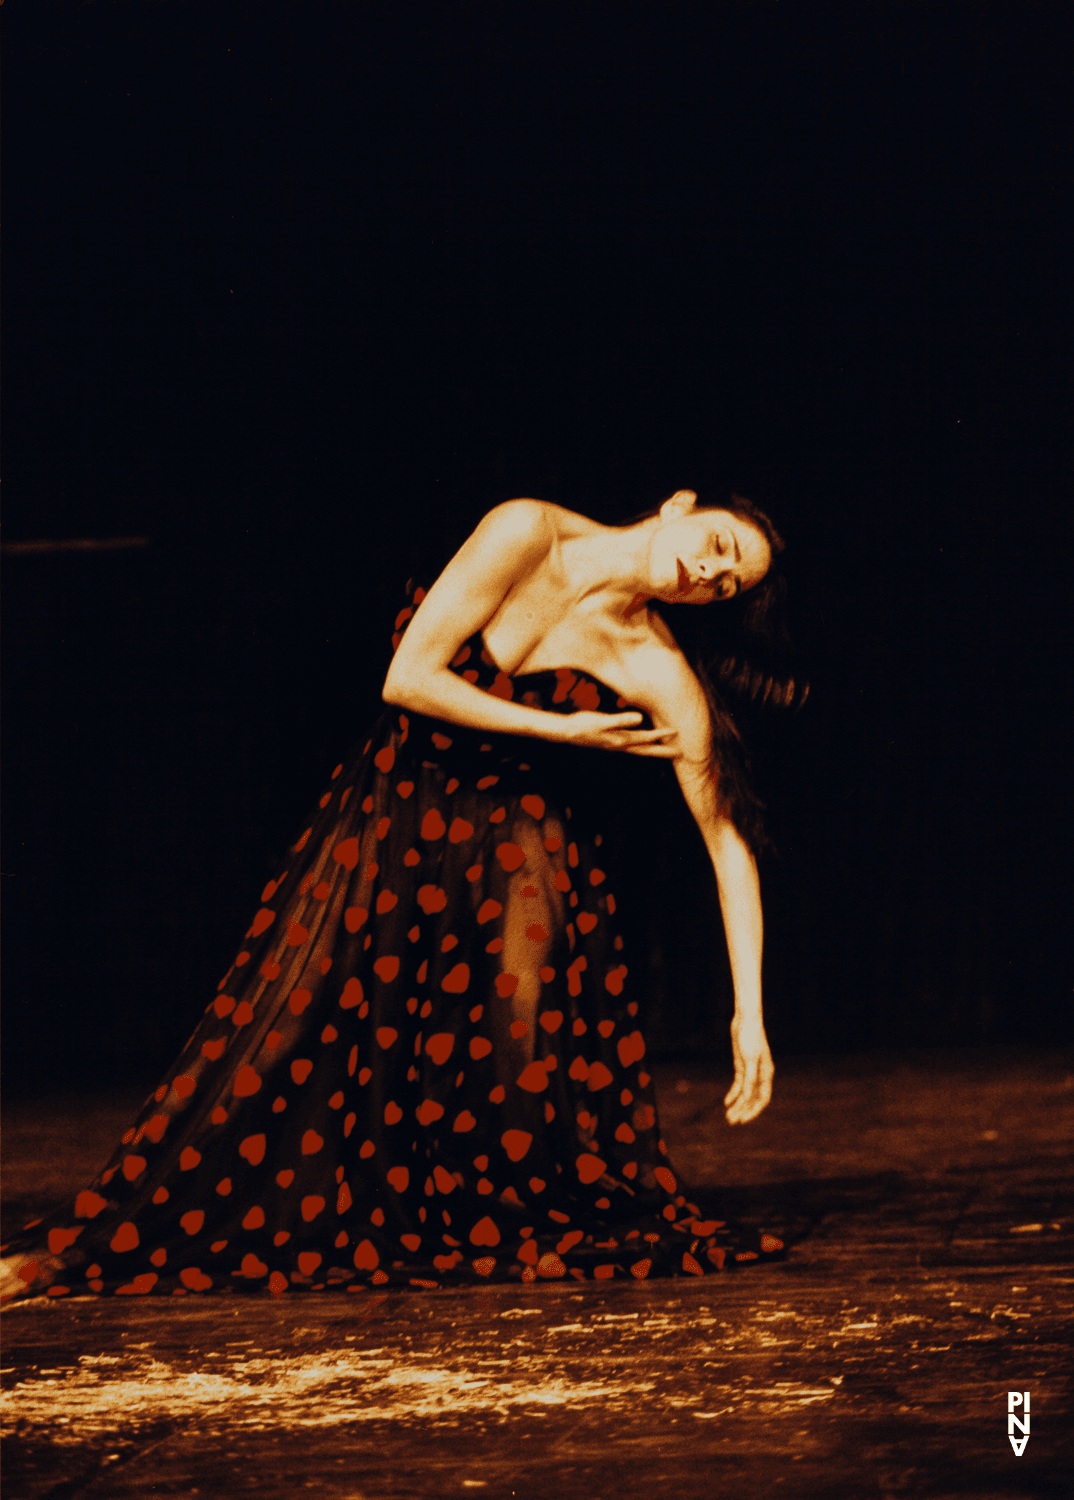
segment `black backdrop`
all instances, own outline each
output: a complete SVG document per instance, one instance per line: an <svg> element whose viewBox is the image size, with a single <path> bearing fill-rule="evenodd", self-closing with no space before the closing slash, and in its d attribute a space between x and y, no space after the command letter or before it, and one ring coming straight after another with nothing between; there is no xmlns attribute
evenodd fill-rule
<svg viewBox="0 0 1074 1500"><path fill-rule="evenodd" d="M270 866L342 752L376 710L391 618L406 577L435 570L490 504L528 493L617 521L690 484L711 498L734 486L770 507L787 536L796 628L809 653L814 693L802 715L748 726L779 857L765 859L768 1013L775 1052L1070 1037L1064 675L1059 654L1068 567L1070 162L1060 5L569 4L14 4L6 5L6 101L5 1080L9 1090L156 1081L227 966ZM635 944L648 949L659 1040L666 1051L720 1046L729 1004L711 873L667 775L635 763L615 768L636 808L631 832L645 876L630 905ZM23 552L19 541L148 537L125 551Z"/></svg>

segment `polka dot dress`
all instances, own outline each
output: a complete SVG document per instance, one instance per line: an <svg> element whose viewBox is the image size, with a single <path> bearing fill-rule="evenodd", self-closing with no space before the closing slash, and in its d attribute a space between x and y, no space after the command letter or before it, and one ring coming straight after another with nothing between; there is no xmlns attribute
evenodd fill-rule
<svg viewBox="0 0 1074 1500"><path fill-rule="evenodd" d="M61 1211L27 1228L5 1250L40 1255L21 1272L30 1292L186 1295L231 1288L285 1293L384 1286L427 1288L477 1280L597 1279L701 1274L780 1256L780 1240L715 1218L681 1189L660 1136L636 974L616 923L616 868L601 832L572 801L580 752L538 740L476 731L390 708L354 758L336 767L315 811L262 895L241 945L179 1060L146 1104L100 1177ZM622 700L584 673L566 670L508 677L474 635L451 662L454 671L490 694L556 712L622 709ZM396 622L395 646L423 593L417 589Z"/></svg>

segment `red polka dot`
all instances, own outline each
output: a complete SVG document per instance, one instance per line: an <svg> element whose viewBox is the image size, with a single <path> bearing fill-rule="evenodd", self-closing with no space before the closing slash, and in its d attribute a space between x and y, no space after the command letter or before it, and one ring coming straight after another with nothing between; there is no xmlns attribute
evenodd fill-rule
<svg viewBox="0 0 1074 1500"><path fill-rule="evenodd" d="M117 1295L148 1295L160 1277L155 1273L145 1273L134 1277L131 1283L117 1288Z"/></svg>
<svg viewBox="0 0 1074 1500"><path fill-rule="evenodd" d="M436 1187L441 1194L448 1195L459 1185L454 1176L446 1171L444 1167L437 1165L432 1169Z"/></svg>
<svg viewBox="0 0 1074 1500"><path fill-rule="evenodd" d="M425 1050L437 1065L443 1065L448 1060L452 1053L455 1040L454 1034L448 1033L437 1033L426 1039Z"/></svg>
<svg viewBox="0 0 1074 1500"><path fill-rule="evenodd" d="M628 972L626 965L620 965L608 972L605 979L605 986L609 993L617 996L622 993L624 980Z"/></svg>
<svg viewBox="0 0 1074 1500"><path fill-rule="evenodd" d="M533 1140L532 1134L518 1129L512 1129L505 1132L501 1137L501 1142L507 1155L512 1162L517 1162L522 1160L528 1152Z"/></svg>
<svg viewBox="0 0 1074 1500"><path fill-rule="evenodd" d="M510 873L520 868L524 863L526 858L525 851L518 845L512 842L506 842L497 847L496 854L505 872Z"/></svg>
<svg viewBox="0 0 1074 1500"><path fill-rule="evenodd" d="M360 1005L364 997L363 987L357 977L352 977L347 982L340 997L339 1006L344 1009L350 1009Z"/></svg>
<svg viewBox="0 0 1074 1500"><path fill-rule="evenodd" d="M416 898L419 906L426 915L431 915L444 909L447 903L447 896L443 889L435 885L427 884L419 888Z"/></svg>
<svg viewBox="0 0 1074 1500"><path fill-rule="evenodd" d="M501 1238L499 1230L491 1217L485 1216L477 1222L471 1230L469 1237L471 1244L490 1247L498 1245Z"/></svg>
<svg viewBox="0 0 1074 1500"><path fill-rule="evenodd" d="M492 899L486 899L477 911L477 921L479 925L483 925L501 914L503 908L500 903Z"/></svg>
<svg viewBox="0 0 1074 1500"><path fill-rule="evenodd" d="M519 981L518 975L510 973L503 973L496 976L495 987L500 998L510 998L516 991Z"/></svg>
<svg viewBox="0 0 1074 1500"><path fill-rule="evenodd" d="M288 929L286 940L288 947L298 947L306 943L309 937L309 930L300 923L291 923Z"/></svg>
<svg viewBox="0 0 1074 1500"><path fill-rule="evenodd" d="M378 751L374 757L374 763L379 771L385 774L389 773L395 764L395 749L389 745Z"/></svg>
<svg viewBox="0 0 1074 1500"><path fill-rule="evenodd" d="M474 832L473 824L457 816L453 821L448 832L449 841L456 844L471 838Z"/></svg>
<svg viewBox="0 0 1074 1500"><path fill-rule="evenodd" d="M654 1175L661 1186L669 1193L675 1193L677 1189L677 1183L674 1175L667 1167L659 1166L654 1169Z"/></svg>
<svg viewBox="0 0 1074 1500"><path fill-rule="evenodd" d="M431 1100L426 1100L416 1109L416 1117L421 1125L427 1126L442 1118L445 1112L441 1105Z"/></svg>
<svg viewBox="0 0 1074 1500"><path fill-rule="evenodd" d="M359 1245L354 1253L353 1262L356 1268L360 1270L374 1270L379 1264L379 1254L370 1240L364 1239Z"/></svg>
<svg viewBox="0 0 1074 1500"><path fill-rule="evenodd" d="M310 1129L304 1132L301 1143L301 1150L303 1155L310 1155L320 1151L324 1143L323 1137L314 1130Z"/></svg>
<svg viewBox="0 0 1074 1500"><path fill-rule="evenodd" d="M410 1176L408 1168L404 1166L397 1166L390 1169L386 1174L386 1179L396 1192L402 1194L409 1185Z"/></svg>
<svg viewBox="0 0 1074 1500"><path fill-rule="evenodd" d="M198 1166L202 1158L200 1153L193 1147L189 1146L184 1149L179 1158L179 1166L182 1171L192 1170Z"/></svg>
<svg viewBox="0 0 1074 1500"><path fill-rule="evenodd" d="M423 839L433 841L442 837L447 830L446 825L438 810L434 808L425 813L420 832Z"/></svg>
<svg viewBox="0 0 1074 1500"><path fill-rule="evenodd" d="M464 1109L456 1118L453 1127L453 1131L457 1133L465 1133L471 1131L476 1127L477 1121L470 1111Z"/></svg>
<svg viewBox="0 0 1074 1500"><path fill-rule="evenodd" d="M147 1163L145 1158L137 1155L128 1155L123 1162L123 1175L128 1181L132 1181L144 1171Z"/></svg>
<svg viewBox="0 0 1074 1500"><path fill-rule="evenodd" d="M359 842L356 837L352 837L338 844L333 852L334 861L349 871L353 871L357 866L359 858Z"/></svg>
<svg viewBox="0 0 1074 1500"><path fill-rule="evenodd" d="M346 929L349 933L356 933L367 920L368 912L366 908L356 906L344 910L344 921Z"/></svg>
<svg viewBox="0 0 1074 1500"><path fill-rule="evenodd" d="M202 1043L202 1055L212 1061L218 1060L224 1051L227 1039L221 1038L215 1041Z"/></svg>
<svg viewBox="0 0 1074 1500"><path fill-rule="evenodd" d="M377 898L375 909L378 915L382 915L392 910L398 903L398 897L392 892L388 890L382 890L379 894Z"/></svg>
<svg viewBox="0 0 1074 1500"><path fill-rule="evenodd" d="M300 1085L305 1083L313 1069L312 1061L308 1059L296 1059L291 1062L290 1071L293 1082Z"/></svg>
<svg viewBox="0 0 1074 1500"><path fill-rule="evenodd" d="M59 1228L48 1231L48 1246L50 1254L57 1255L76 1241L85 1226L79 1226L72 1228Z"/></svg>
<svg viewBox="0 0 1074 1500"><path fill-rule="evenodd" d="M547 1253L539 1257L536 1267L537 1274L546 1279L557 1279L563 1277L566 1273L566 1268L559 1256L551 1253Z"/></svg>
<svg viewBox="0 0 1074 1500"><path fill-rule="evenodd" d="M275 911L263 907L256 915L250 930L250 936L256 937L268 929L272 924L275 918Z"/></svg>
<svg viewBox="0 0 1074 1500"><path fill-rule="evenodd" d="M400 1107L393 1101L389 1101L384 1110L384 1119L386 1124L391 1125L397 1124L403 1118L403 1113Z"/></svg>
<svg viewBox="0 0 1074 1500"><path fill-rule="evenodd" d="M238 1154L252 1165L259 1165L265 1155L267 1141L265 1133L259 1133L247 1137L242 1141L238 1149Z"/></svg>
<svg viewBox="0 0 1074 1500"><path fill-rule="evenodd" d="M535 1093L543 1091L548 1088L548 1076L545 1064L539 1061L534 1061L529 1064L518 1077L517 1082L518 1086L528 1092Z"/></svg>
<svg viewBox="0 0 1074 1500"><path fill-rule="evenodd" d="M587 1086L590 1091L596 1091L606 1086L614 1081L612 1073L602 1062L598 1061L591 1065L588 1075Z"/></svg>
<svg viewBox="0 0 1074 1500"><path fill-rule="evenodd" d="M460 963L453 967L441 982L441 987L445 992L453 994L463 994L469 986L470 978L470 970L468 964Z"/></svg>
<svg viewBox="0 0 1074 1500"><path fill-rule="evenodd" d="M376 960L373 965L374 971L382 982L388 983L394 980L399 973L400 961L397 956L385 956Z"/></svg>
<svg viewBox="0 0 1074 1500"><path fill-rule="evenodd" d="M620 1062L625 1068L645 1056L645 1042L640 1031L636 1030L628 1035L621 1038L616 1046Z"/></svg>
<svg viewBox="0 0 1074 1500"><path fill-rule="evenodd" d="M232 1017L232 1021L235 1026L240 1026L250 1024L254 1018L254 1013L252 1007L249 1002L244 1000L237 1007Z"/></svg>
<svg viewBox="0 0 1074 1500"><path fill-rule="evenodd" d="M262 965L259 972L267 979L271 981L275 980L279 975L281 968L280 964L267 959Z"/></svg>
<svg viewBox="0 0 1074 1500"><path fill-rule="evenodd" d="M258 1206L254 1206L247 1212L242 1221L243 1227L248 1230L264 1227L265 1219L264 1211Z"/></svg>
<svg viewBox="0 0 1074 1500"><path fill-rule="evenodd" d="M542 943L547 941L550 935L548 930L542 923L532 923L527 926L525 930L525 934L528 940L535 942Z"/></svg>
<svg viewBox="0 0 1074 1500"><path fill-rule="evenodd" d="M588 1185L599 1179L607 1170L606 1163L596 1156L590 1153L582 1153L576 1160L576 1167L580 1181L584 1184Z"/></svg>
<svg viewBox="0 0 1074 1500"><path fill-rule="evenodd" d="M541 797L533 794L527 794L520 799L520 805L524 810L537 820L541 820L544 816L545 810L545 802Z"/></svg>
<svg viewBox="0 0 1074 1500"><path fill-rule="evenodd" d="M449 737L434 731L431 737L433 743L438 750L445 751L452 746L453 740Z"/></svg>
<svg viewBox="0 0 1074 1500"><path fill-rule="evenodd" d="M308 1195L301 1200L300 1211L304 1222L310 1222L322 1212L326 1205L326 1201L321 1195Z"/></svg>
<svg viewBox="0 0 1074 1500"><path fill-rule="evenodd" d="M84 1188L75 1200L75 1218L96 1218L101 1211L108 1208L108 1199L102 1199L101 1194L92 1192L88 1188Z"/></svg>
<svg viewBox="0 0 1074 1500"><path fill-rule="evenodd" d="M580 912L577 916L577 924L580 931L584 934L588 934L597 924L597 917L591 913L585 912Z"/></svg>
<svg viewBox="0 0 1074 1500"><path fill-rule="evenodd" d="M217 1016L222 1019L228 1015L235 1007L235 1002L232 997L225 995L219 995L213 1003L213 1008Z"/></svg>
<svg viewBox="0 0 1074 1500"><path fill-rule="evenodd" d="M180 1226L188 1236L193 1236L201 1231L206 1216L202 1210L193 1210L184 1214L180 1219Z"/></svg>
<svg viewBox="0 0 1074 1500"><path fill-rule="evenodd" d="M170 1195L167 1189L162 1186L157 1189L153 1196L152 1202L158 1205L168 1201Z"/></svg>
<svg viewBox="0 0 1074 1500"><path fill-rule="evenodd" d="M376 1038L378 1043L383 1050L389 1049L398 1038L398 1032L394 1028L388 1027L379 1027L376 1032Z"/></svg>

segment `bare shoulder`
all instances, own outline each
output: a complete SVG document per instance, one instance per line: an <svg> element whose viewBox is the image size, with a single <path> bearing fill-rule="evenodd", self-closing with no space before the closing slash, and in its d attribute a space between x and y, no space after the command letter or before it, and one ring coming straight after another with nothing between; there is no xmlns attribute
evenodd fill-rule
<svg viewBox="0 0 1074 1500"><path fill-rule="evenodd" d="M528 498L520 498L504 502L496 506L483 517L474 534L475 538L501 545L507 543L530 550L549 546L558 533L552 513L557 508L539 500Z"/></svg>

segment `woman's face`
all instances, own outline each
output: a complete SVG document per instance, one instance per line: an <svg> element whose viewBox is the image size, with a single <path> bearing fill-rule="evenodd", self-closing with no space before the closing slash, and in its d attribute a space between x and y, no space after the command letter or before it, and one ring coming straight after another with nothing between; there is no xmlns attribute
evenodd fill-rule
<svg viewBox="0 0 1074 1500"><path fill-rule="evenodd" d="M650 546L649 561L654 596L665 602L706 604L716 600L728 599L762 581L771 563L771 549L763 533L749 521L727 510L697 508L693 492L681 491L663 504Z"/></svg>

